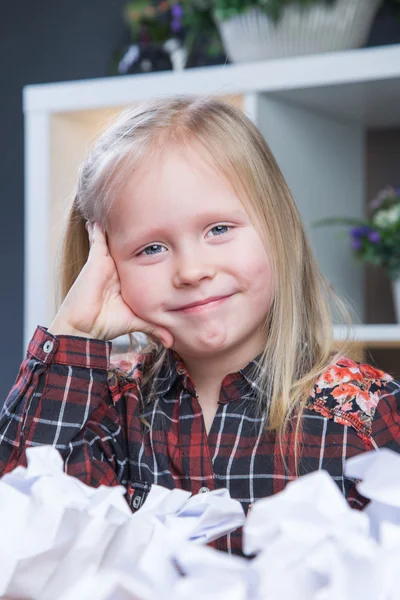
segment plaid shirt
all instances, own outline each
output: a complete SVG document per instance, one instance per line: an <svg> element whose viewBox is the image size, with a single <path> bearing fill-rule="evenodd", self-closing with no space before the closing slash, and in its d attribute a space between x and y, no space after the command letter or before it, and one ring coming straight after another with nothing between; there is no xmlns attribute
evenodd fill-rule
<svg viewBox="0 0 400 600"><path fill-rule="evenodd" d="M66 471L91 486L123 484L132 511L140 507L153 483L170 488L178 487L196 493L226 487L232 496L241 502L245 512L254 501L283 490L295 471L294 432L289 430L283 441L286 466L282 460L280 447L274 433L265 431L265 418L257 414L255 398L254 360L242 371L227 376L222 383L219 405L211 429L207 434L193 384L183 364L173 352L169 350L158 377L152 381L153 402L143 404L147 387L141 383L142 370L140 361L124 371L110 370L111 343L69 336L53 336L40 326L35 333L15 384L6 401L0 416L0 474L5 473L26 462L25 451L27 447L44 444L54 445L64 457ZM400 451L400 384L388 375L369 366L343 359L323 374L316 383L307 405L300 442L302 450L299 475L320 469L328 471L353 507L362 508L366 501L356 492L354 480L344 477L344 465L347 458L371 449L385 446ZM239 531L218 540L217 547L235 553L241 551L241 536Z"/></svg>

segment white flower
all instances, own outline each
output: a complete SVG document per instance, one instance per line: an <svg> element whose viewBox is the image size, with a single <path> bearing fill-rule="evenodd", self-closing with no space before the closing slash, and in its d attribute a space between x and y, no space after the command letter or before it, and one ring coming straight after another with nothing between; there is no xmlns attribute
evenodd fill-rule
<svg viewBox="0 0 400 600"><path fill-rule="evenodd" d="M380 211L376 213L373 219L374 224L382 228L387 228L395 223L400 220L400 204L396 204L391 207L385 210Z"/></svg>

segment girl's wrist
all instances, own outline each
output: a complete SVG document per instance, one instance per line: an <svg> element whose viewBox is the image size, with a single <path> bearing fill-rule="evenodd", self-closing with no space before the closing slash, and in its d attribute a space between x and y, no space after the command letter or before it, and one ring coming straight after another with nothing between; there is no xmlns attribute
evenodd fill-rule
<svg viewBox="0 0 400 600"><path fill-rule="evenodd" d="M78 337L84 337L90 339L94 339L94 336L86 332L83 332L74 328L67 323L61 322L57 322L57 320L54 320L48 329L49 333L55 336L60 335L66 335Z"/></svg>

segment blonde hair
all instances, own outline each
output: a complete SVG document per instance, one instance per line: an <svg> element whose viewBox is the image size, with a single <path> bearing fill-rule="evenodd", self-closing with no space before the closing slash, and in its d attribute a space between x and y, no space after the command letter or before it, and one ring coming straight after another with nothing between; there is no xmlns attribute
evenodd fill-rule
<svg viewBox="0 0 400 600"><path fill-rule="evenodd" d="M169 143L184 144L203 148L215 165L233 184L256 218L256 225L261 232L271 263L275 286L273 302L265 324L268 334L258 373L259 410L266 414L267 427L281 435L296 414L296 436L299 430L300 417L317 377L347 351L346 341L334 350L332 309L338 312L346 322L350 322L349 314L343 302L332 290L319 269L308 241L297 209L284 178L265 140L254 124L238 109L215 99L186 97L176 97L148 103L138 108L125 110L116 121L98 140L82 167L65 237L62 267L62 297L66 295L87 259L88 249L85 220L98 221L106 228L109 209L115 196L138 160L146 157L153 148L166 148ZM153 375L165 355L159 347Z"/></svg>

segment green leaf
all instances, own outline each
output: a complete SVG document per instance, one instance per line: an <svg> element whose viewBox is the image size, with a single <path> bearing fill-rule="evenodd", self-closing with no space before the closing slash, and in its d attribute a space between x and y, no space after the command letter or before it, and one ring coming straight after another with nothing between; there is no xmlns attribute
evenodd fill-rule
<svg viewBox="0 0 400 600"><path fill-rule="evenodd" d="M335 4L336 0L215 0L212 3L213 12L216 18L220 20L226 20L235 16L239 15L250 8L258 7L264 12L276 23L281 19L285 9L290 5L299 5L300 7L307 8L314 4L325 4L330 5Z"/></svg>

